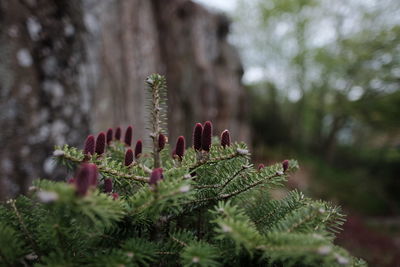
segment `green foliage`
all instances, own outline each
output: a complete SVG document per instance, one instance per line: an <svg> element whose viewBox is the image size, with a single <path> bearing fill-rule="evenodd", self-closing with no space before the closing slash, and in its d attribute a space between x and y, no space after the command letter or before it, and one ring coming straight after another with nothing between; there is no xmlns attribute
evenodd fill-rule
<svg viewBox="0 0 400 267"><path fill-rule="evenodd" d="M185 266L203 266L201 267L210 266L220 266L218 259L219 256L218 251L216 248L204 242L196 242L191 243L184 247L181 253L182 265Z"/></svg>
<svg viewBox="0 0 400 267"><path fill-rule="evenodd" d="M301 192L293 191L280 200L270 198L269 190L278 186L283 186L289 174L299 168L296 160L289 160L289 169L284 169L281 163L271 165L259 170L251 164L249 150L244 143L234 143L224 148L215 141L209 152L188 148L182 159L171 157L171 150L168 145L162 150L152 149L153 156L144 152L131 166L123 166L123 156L126 148L121 142L114 140L103 155L84 156L81 150L69 146L57 147L54 154L59 164L72 168L84 162L95 165L100 175L99 185L90 187L85 194L78 194L79 183L70 183L41 180L35 182L27 196L21 196L0 206L0 265L11 266L25 265L46 266L239 266L246 264L264 266L284 265L309 266L355 266L359 263L344 250L333 245L334 235L339 229L344 219L338 208L327 203L306 198ZM150 180L157 165L163 168L163 178L157 182ZM103 180L110 177L114 183L113 192L103 193L105 189ZM77 175L76 180L89 178ZM159 120L160 114L156 114L154 119Z"/></svg>
<svg viewBox="0 0 400 267"><path fill-rule="evenodd" d="M0 259L3 264L11 266L15 264L24 256L29 253L25 247L24 241L20 238L18 238L18 232L11 227L1 222L0 223L0 235L1 239L0 244Z"/></svg>
<svg viewBox="0 0 400 267"><path fill-rule="evenodd" d="M263 74L261 78L250 80L247 87L251 104L250 116L253 146L259 150L255 152L257 158L277 158L277 154L290 154L309 159L310 165L303 164L312 173L309 191L316 196L335 199L348 208L369 216L398 214L400 201L398 177L400 162L399 154L400 114L400 55L399 51L400 33L400 22L396 13L400 6L400 1L383 0L377 5L370 5L367 1L291 0L254 0L250 1L239 1L236 17L236 43L240 46L250 74L254 70Z"/></svg>

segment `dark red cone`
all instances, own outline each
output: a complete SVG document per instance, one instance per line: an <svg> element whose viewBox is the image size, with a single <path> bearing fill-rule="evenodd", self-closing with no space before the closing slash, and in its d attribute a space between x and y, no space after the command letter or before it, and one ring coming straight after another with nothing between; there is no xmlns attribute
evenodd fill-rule
<svg viewBox="0 0 400 267"><path fill-rule="evenodd" d="M114 129L110 128L107 130L106 137L106 143L109 145L113 138L113 130Z"/></svg>
<svg viewBox="0 0 400 267"><path fill-rule="evenodd" d="M142 153L142 140L138 140L135 146L135 158L138 159Z"/></svg>
<svg viewBox="0 0 400 267"><path fill-rule="evenodd" d="M226 146L230 146L231 141L230 134L228 130L224 130L221 135L221 146L226 147Z"/></svg>
<svg viewBox="0 0 400 267"><path fill-rule="evenodd" d="M112 181L110 178L108 178L104 180L104 192L107 193L111 193L113 188Z"/></svg>
<svg viewBox="0 0 400 267"><path fill-rule="evenodd" d="M126 129L124 141L126 145L131 146L132 140L133 130L132 126L128 126L128 128Z"/></svg>
<svg viewBox="0 0 400 267"><path fill-rule="evenodd" d="M104 132L102 132L98 134L96 141L95 151L98 155L102 155L104 153L105 149L106 141L106 137Z"/></svg>
<svg viewBox="0 0 400 267"><path fill-rule="evenodd" d="M166 142L166 136L162 134L159 134L158 139L158 149L160 152L163 148L164 149Z"/></svg>
<svg viewBox="0 0 400 267"><path fill-rule="evenodd" d="M121 138L121 128L119 127L117 127L115 133L115 138L116 140L120 140Z"/></svg>
<svg viewBox="0 0 400 267"><path fill-rule="evenodd" d="M89 182L90 180L90 186L94 186L95 187L97 186L98 178L98 170L96 165L92 163L89 163L90 173L89 178L90 176Z"/></svg>
<svg viewBox="0 0 400 267"><path fill-rule="evenodd" d="M119 194L117 193L112 193L112 195L111 195L113 199L113 200L117 200L119 198Z"/></svg>
<svg viewBox="0 0 400 267"><path fill-rule="evenodd" d="M97 167L95 164L91 163L82 163L77 173L75 181L76 187L76 188L78 195L82 196L86 195L87 192L90 186L96 186L97 184L97 180L98 174Z"/></svg>
<svg viewBox="0 0 400 267"><path fill-rule="evenodd" d="M212 124L210 121L206 121L208 122L205 122L202 133L202 149L205 151L209 152L210 150L212 138L212 133L213 129Z"/></svg>
<svg viewBox="0 0 400 267"><path fill-rule="evenodd" d="M93 155L95 151L95 137L93 135L89 135L86 140L85 142L84 149L84 154L87 155Z"/></svg>
<svg viewBox="0 0 400 267"><path fill-rule="evenodd" d="M202 135L203 127L200 123L196 123L196 124L193 131L193 148L196 150L201 150L202 144Z"/></svg>
<svg viewBox="0 0 400 267"><path fill-rule="evenodd" d="M156 185L159 181L163 179L163 169L161 168L157 168L153 170L150 176L149 183L151 185Z"/></svg>
<svg viewBox="0 0 400 267"><path fill-rule="evenodd" d="M258 168L259 171L265 167L265 165L264 164L260 164L259 163Z"/></svg>
<svg viewBox="0 0 400 267"><path fill-rule="evenodd" d="M185 140L183 136L179 136L177 140L177 142L175 148L175 154L181 158L181 160L183 156L185 151Z"/></svg>
<svg viewBox="0 0 400 267"><path fill-rule="evenodd" d="M287 171L287 170L289 167L289 161L287 160L285 160L282 162L283 172Z"/></svg>
<svg viewBox="0 0 400 267"><path fill-rule="evenodd" d="M125 166L128 166L132 164L133 160L133 153L132 149L129 149L126 151L125 158L124 162Z"/></svg>

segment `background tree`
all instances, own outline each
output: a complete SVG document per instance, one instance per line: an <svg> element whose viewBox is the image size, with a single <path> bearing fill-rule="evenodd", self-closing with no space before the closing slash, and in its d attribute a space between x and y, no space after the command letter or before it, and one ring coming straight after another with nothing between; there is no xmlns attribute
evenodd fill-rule
<svg viewBox="0 0 400 267"><path fill-rule="evenodd" d="M253 130L253 140L260 159L273 159L277 151L285 155L294 150L307 164L302 177L312 176L307 188L315 195L335 200L360 213L368 216L379 215L393 216L399 213L399 196L394 192L400 189L398 178L400 158L399 142L400 130L400 108L399 96L400 92L399 19L396 15L400 7L397 1L313 1L270 1L257 0L253 1L239 1L236 16L237 23L233 39L241 49L247 71L246 75L251 101L251 119ZM397 263L388 259L392 265Z"/></svg>
<svg viewBox="0 0 400 267"><path fill-rule="evenodd" d="M1 127L0 136L0 199L18 192L25 193L33 178L46 177L60 178L61 173L56 170L51 157L51 152L56 144L63 144L68 140L77 146L89 130L89 116L91 96L91 92L81 88L79 84L80 70L85 59L85 53L83 39L84 28L81 5L81 1L60 1L56 0L30 1L7 1L0 1L0 123Z"/></svg>

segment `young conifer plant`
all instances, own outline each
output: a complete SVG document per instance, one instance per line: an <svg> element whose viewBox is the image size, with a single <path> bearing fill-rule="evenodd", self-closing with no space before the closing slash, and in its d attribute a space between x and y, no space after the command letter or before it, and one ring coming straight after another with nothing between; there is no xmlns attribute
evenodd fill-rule
<svg viewBox="0 0 400 267"><path fill-rule="evenodd" d="M213 126L210 121L194 124L192 143L188 144L181 135L170 148L165 127L166 117L166 89L164 77L154 74L147 79L149 102L149 126L151 147L145 147L140 139L133 150L130 146L133 142L132 125L125 129L125 137L121 140L122 128L110 129L97 135L90 135L81 149L66 145L56 148L54 156L58 163L70 169L75 175L66 182L36 180L28 195L13 199L0 206L0 266L218 266L364 266L364 262L332 243L344 220L339 208L328 203L308 198L298 191L290 191L284 199L272 199L270 192L274 187L283 186L289 174L298 168L296 160L287 160L271 165L252 166L247 145L233 141L228 130L222 132L219 141L213 138Z"/></svg>

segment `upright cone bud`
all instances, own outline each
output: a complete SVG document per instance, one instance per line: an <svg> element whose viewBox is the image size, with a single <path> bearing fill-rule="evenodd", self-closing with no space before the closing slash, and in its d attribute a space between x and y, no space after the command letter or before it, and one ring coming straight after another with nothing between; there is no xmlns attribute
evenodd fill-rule
<svg viewBox="0 0 400 267"><path fill-rule="evenodd" d="M124 141L126 145L131 146L132 140L133 129L132 126L128 126L128 128L126 129Z"/></svg>
<svg viewBox="0 0 400 267"><path fill-rule="evenodd" d="M142 153L142 140L138 140L135 146L135 158L138 159Z"/></svg>
<svg viewBox="0 0 400 267"><path fill-rule="evenodd" d="M175 150L175 154L181 158L183 157L185 150L185 140L183 136L179 136L176 143Z"/></svg>
<svg viewBox="0 0 400 267"><path fill-rule="evenodd" d="M112 195L111 195L113 199L113 200L117 200L119 198L119 194L115 192L116 193L112 193Z"/></svg>
<svg viewBox="0 0 400 267"><path fill-rule="evenodd" d="M119 127L117 127L115 133L115 138L116 140L120 140L121 138L121 128Z"/></svg>
<svg viewBox="0 0 400 267"><path fill-rule="evenodd" d="M110 128L107 130L106 137L106 143L109 145L113 138L113 130L114 129Z"/></svg>
<svg viewBox="0 0 400 267"><path fill-rule="evenodd" d="M95 164L91 163L83 163L79 168L76 177L75 182L76 188L78 195L82 196L86 195L87 192L90 186L96 186L97 184L97 180L98 174L97 167Z"/></svg>
<svg viewBox="0 0 400 267"><path fill-rule="evenodd" d="M93 155L95 151L95 137L93 135L89 135L86 140L85 142L84 149L84 154L87 155Z"/></svg>
<svg viewBox="0 0 400 267"><path fill-rule="evenodd" d="M196 150L201 150L202 146L202 134L203 128L202 124L198 123L196 123L196 124L193 131L193 148Z"/></svg>
<svg viewBox="0 0 400 267"><path fill-rule="evenodd" d="M259 163L258 168L259 171L265 167L265 165L264 164L260 164Z"/></svg>
<svg viewBox="0 0 400 267"><path fill-rule="evenodd" d="M228 130L224 130L221 135L221 146L226 147L226 146L230 146L231 141L230 136L230 134Z"/></svg>
<svg viewBox="0 0 400 267"><path fill-rule="evenodd" d="M127 166L131 165L133 161L133 153L132 149L128 149L126 152L125 156L124 165Z"/></svg>
<svg viewBox="0 0 400 267"><path fill-rule="evenodd" d="M89 176L89 169L85 167L82 165L78 171L75 182L76 187L76 191L78 195L82 196L86 195L90 185Z"/></svg>
<svg viewBox="0 0 400 267"><path fill-rule="evenodd" d="M157 168L153 170L150 176L149 183L151 185L156 185L159 181L163 179L163 169L161 168Z"/></svg>
<svg viewBox="0 0 400 267"><path fill-rule="evenodd" d="M209 152L210 150L212 138L212 133L213 129L212 124L210 121L206 121L208 122L205 122L202 133L202 149L205 151Z"/></svg>
<svg viewBox="0 0 400 267"><path fill-rule="evenodd" d="M104 180L104 192L107 193L111 193L113 188L112 181L110 178L108 178Z"/></svg>
<svg viewBox="0 0 400 267"><path fill-rule="evenodd" d="M91 163L89 163L90 172L90 176L89 183L90 181L90 186L92 186L96 187L98 182L98 173L97 166L95 164Z"/></svg>
<svg viewBox="0 0 400 267"><path fill-rule="evenodd" d="M287 170L289 167L289 161L287 160L285 160L282 162L283 172L287 171Z"/></svg>
<svg viewBox="0 0 400 267"><path fill-rule="evenodd" d="M106 137L104 132L102 132L98 134L96 141L95 151L98 155L102 155L104 152L105 151Z"/></svg>
<svg viewBox="0 0 400 267"><path fill-rule="evenodd" d="M158 149L160 152L163 148L164 149L166 142L166 136L161 133L160 133L158 137Z"/></svg>

